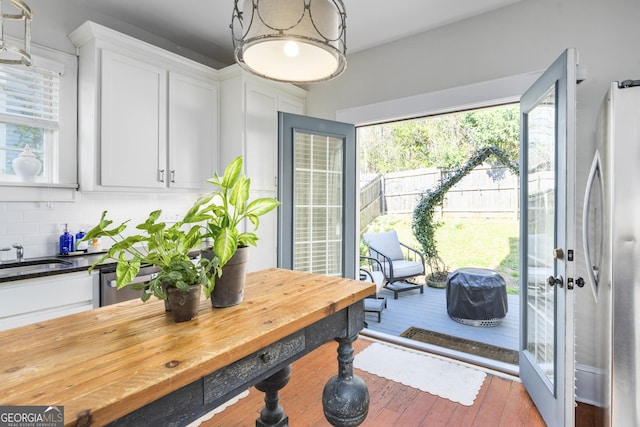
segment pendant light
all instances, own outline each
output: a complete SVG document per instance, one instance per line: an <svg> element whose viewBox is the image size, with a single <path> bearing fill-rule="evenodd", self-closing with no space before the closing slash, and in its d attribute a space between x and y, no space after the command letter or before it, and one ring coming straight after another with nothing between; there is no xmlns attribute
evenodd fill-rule
<svg viewBox="0 0 640 427"><path fill-rule="evenodd" d="M31 27L32 12L28 5L21 0L0 0L0 63L7 64L16 64L31 65L31 56L30 52L31 36ZM24 21L24 44L23 48L15 46L5 38L4 28L8 22ZM12 13L8 13L7 6L13 6Z"/></svg>
<svg viewBox="0 0 640 427"><path fill-rule="evenodd" d="M257 75L272 80L295 83L311 83L324 81L337 77L346 69L346 15L343 0L235 0L231 26L235 59L241 67ZM238 6L242 1L242 9Z"/></svg>

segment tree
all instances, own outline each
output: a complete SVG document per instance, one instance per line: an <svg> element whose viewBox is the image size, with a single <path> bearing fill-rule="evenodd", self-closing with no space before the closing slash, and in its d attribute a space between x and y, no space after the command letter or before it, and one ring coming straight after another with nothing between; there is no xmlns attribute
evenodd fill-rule
<svg viewBox="0 0 640 427"><path fill-rule="evenodd" d="M481 164L487 159L492 157L505 166L515 175L519 175L519 165L502 149L492 146L485 146L478 150L463 164L451 170L441 180L435 188L428 191L422 195L414 210L412 225L413 232L416 238L421 245L423 254L426 262L430 267L432 276L437 280L444 280L447 274L445 264L438 254L435 233L440 224L434 217L436 206L441 205L448 190L456 184L476 167Z"/></svg>
<svg viewBox="0 0 640 427"><path fill-rule="evenodd" d="M519 110L517 104L434 116L358 128L358 139L362 148L361 161L363 173L385 173L432 167L453 168L461 165L475 152L485 146L493 146L501 149L514 159L519 158Z"/></svg>

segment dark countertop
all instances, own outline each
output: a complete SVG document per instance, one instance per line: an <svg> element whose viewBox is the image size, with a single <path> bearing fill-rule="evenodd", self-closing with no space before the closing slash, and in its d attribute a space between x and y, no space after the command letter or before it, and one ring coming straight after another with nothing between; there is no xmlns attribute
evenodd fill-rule
<svg viewBox="0 0 640 427"><path fill-rule="evenodd" d="M20 262L15 261L7 261L0 263L0 283L29 279L76 272L87 271L92 264L105 254L105 252L98 252L67 256L62 255L37 258L27 258ZM108 259L95 268L99 269L115 268L116 261ZM46 260L52 260L52 262L35 267L34 263Z"/></svg>
<svg viewBox="0 0 640 427"><path fill-rule="evenodd" d="M37 258L27 258L20 262L14 261L6 261L0 263L0 284L7 282L78 272L87 271L91 265L102 257L107 251L102 252L67 255L61 255ZM115 272L116 260L110 259L106 259L95 268L101 271L111 269ZM200 255L201 251L211 249L204 246L202 250L195 250L188 254L194 258ZM37 267L33 264L47 260L52 260L52 262L43 264Z"/></svg>

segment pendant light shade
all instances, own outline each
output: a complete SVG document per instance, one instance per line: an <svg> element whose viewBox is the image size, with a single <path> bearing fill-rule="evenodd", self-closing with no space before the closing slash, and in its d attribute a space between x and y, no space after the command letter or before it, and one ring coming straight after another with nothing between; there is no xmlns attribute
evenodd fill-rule
<svg viewBox="0 0 640 427"><path fill-rule="evenodd" d="M31 65L30 42L31 44L31 30L30 28L32 16L32 12L28 5L21 0L0 0L0 63L9 64L16 64ZM10 23L15 23L19 22L24 26L23 47L15 46L5 38L5 26Z"/></svg>
<svg viewBox="0 0 640 427"><path fill-rule="evenodd" d="M234 8L231 26L235 58L241 67L253 73L272 80L296 83L310 83L324 81L334 78L341 74L346 68L346 15L342 0L234 0ZM242 4L241 10L238 3Z"/></svg>

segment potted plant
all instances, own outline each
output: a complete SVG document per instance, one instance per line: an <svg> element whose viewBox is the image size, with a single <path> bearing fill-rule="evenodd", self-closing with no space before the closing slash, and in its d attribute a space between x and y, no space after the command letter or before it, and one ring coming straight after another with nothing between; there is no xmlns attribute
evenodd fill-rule
<svg viewBox="0 0 640 427"><path fill-rule="evenodd" d="M129 220L111 228L113 221L106 219L107 211L103 211L100 223L86 233L84 240L90 240L97 237L106 237L115 242L103 257L99 259L91 266L90 271L107 259L117 260L116 273L116 287L120 289L130 283L140 270L141 265L153 265L161 268L159 274L147 284L131 285L134 289L142 290L141 299L146 302L152 295L160 299L167 299L168 306L176 322L186 321L197 317L201 288L205 290L205 297L210 297L214 284L214 277L217 267L217 258L213 257L200 259L196 261L191 259L190 253L201 248L202 240L206 238L207 231L201 224L208 218L199 211L207 199L199 199L181 221L169 226L160 220L161 210L153 211L144 222L135 226L139 233L125 237L123 233Z"/></svg>
<svg viewBox="0 0 640 427"><path fill-rule="evenodd" d="M280 203L272 198L260 198L250 201L250 179L242 173L243 161L242 157L238 157L229 163L222 177L216 175L207 181L218 188L204 197L202 215L207 216L208 237L213 238L213 253L218 260L216 267L217 277L213 277L215 284L211 298L212 306L217 307L225 307L235 305L241 302L243 298L246 265L249 245L255 246L258 238L255 232L259 226L259 217L275 209Z"/></svg>

